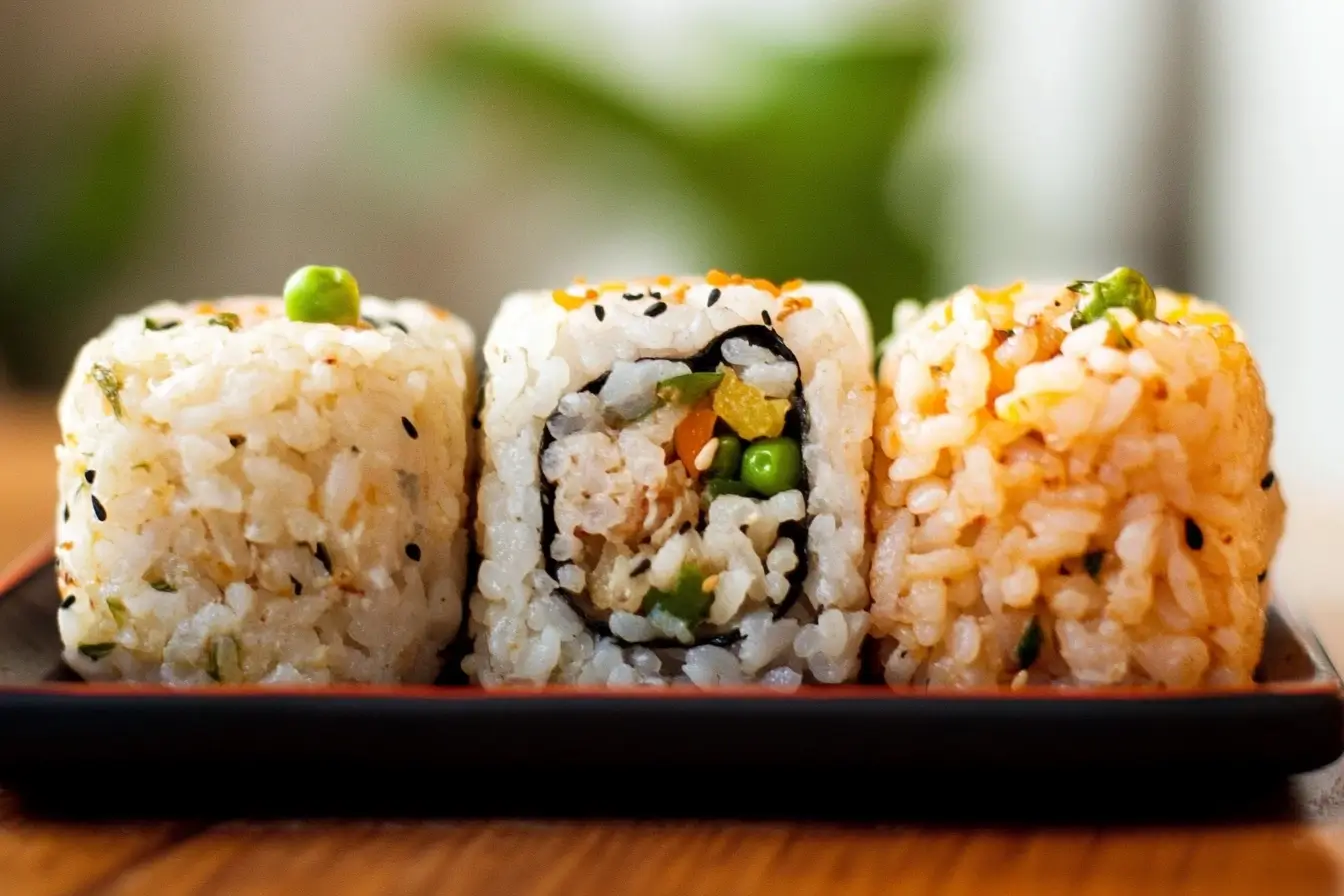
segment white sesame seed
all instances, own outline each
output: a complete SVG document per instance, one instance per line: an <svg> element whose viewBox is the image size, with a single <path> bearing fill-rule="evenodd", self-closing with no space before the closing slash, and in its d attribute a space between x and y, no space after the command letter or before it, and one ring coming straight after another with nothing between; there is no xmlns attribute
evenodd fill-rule
<svg viewBox="0 0 1344 896"><path fill-rule="evenodd" d="M702 448L697 454L693 462L697 471L703 471L709 468L713 461L716 454L719 443L719 438L711 438Z"/></svg>

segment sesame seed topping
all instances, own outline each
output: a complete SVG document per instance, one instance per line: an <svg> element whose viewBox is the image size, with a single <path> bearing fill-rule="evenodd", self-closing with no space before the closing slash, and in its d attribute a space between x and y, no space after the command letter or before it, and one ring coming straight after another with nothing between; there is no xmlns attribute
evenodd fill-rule
<svg viewBox="0 0 1344 896"><path fill-rule="evenodd" d="M763 321L766 326L772 326L771 318L768 310L762 310L761 316Z"/></svg>
<svg viewBox="0 0 1344 896"><path fill-rule="evenodd" d="M649 290L648 295L653 299L657 300L662 298L661 292L654 290Z"/></svg>
<svg viewBox="0 0 1344 896"><path fill-rule="evenodd" d="M232 447L237 448L244 444L246 440L242 435L234 435L229 437L229 442Z"/></svg>
<svg viewBox="0 0 1344 896"><path fill-rule="evenodd" d="M649 570L651 566L651 560L648 558L643 558L630 570L630 575L632 578L641 575Z"/></svg>
<svg viewBox="0 0 1344 896"><path fill-rule="evenodd" d="M716 287L710 291L707 303L707 307L712 307L717 303L721 296L721 290Z"/></svg>
<svg viewBox="0 0 1344 896"><path fill-rule="evenodd" d="M667 310L667 305L660 301L650 306L644 311L644 315L650 317L657 317Z"/></svg>
<svg viewBox="0 0 1344 896"><path fill-rule="evenodd" d="M84 474L84 480L89 484L94 484L96 476L96 471L92 470L86 470Z"/></svg>
<svg viewBox="0 0 1344 896"><path fill-rule="evenodd" d="M75 603L76 599L75 595L69 595L61 602L60 607L62 610L69 609Z"/></svg>
<svg viewBox="0 0 1344 896"><path fill-rule="evenodd" d="M100 522L105 522L107 518L107 513L105 508L96 496L91 496L93 510L96 518Z"/></svg>
<svg viewBox="0 0 1344 896"><path fill-rule="evenodd" d="M409 418L403 416L401 419L402 424L408 436L412 439L418 439L418 431Z"/></svg>
<svg viewBox="0 0 1344 896"><path fill-rule="evenodd" d="M290 574L290 579L293 591L295 596L301 596L303 592L303 585L297 578Z"/></svg>
<svg viewBox="0 0 1344 896"><path fill-rule="evenodd" d="M70 518L70 512L68 504L66 504L63 509L63 521L68 522Z"/></svg>
<svg viewBox="0 0 1344 896"><path fill-rule="evenodd" d="M1262 490L1267 490L1272 487L1275 481L1275 474L1272 470L1267 472L1260 482L1260 486Z"/></svg>
<svg viewBox="0 0 1344 896"><path fill-rule="evenodd" d="M405 547L405 552L408 558L415 562L420 562L422 555L421 549L417 544L412 542L407 544Z"/></svg>
<svg viewBox="0 0 1344 896"><path fill-rule="evenodd" d="M606 312L604 307L599 304L594 304L593 306L594 313L598 321L600 322L604 320Z"/></svg>
<svg viewBox="0 0 1344 896"><path fill-rule="evenodd" d="M1202 549L1204 542L1204 537L1201 527L1191 518L1187 517L1185 520L1184 529L1185 540L1190 549L1197 551Z"/></svg>
<svg viewBox="0 0 1344 896"><path fill-rule="evenodd" d="M688 521L684 521L681 525L678 530L678 534L685 534L691 530L692 524Z"/></svg>
<svg viewBox="0 0 1344 896"><path fill-rule="evenodd" d="M1257 574L1257 583L1263 583L1267 576L1267 570L1263 570Z"/></svg>
<svg viewBox="0 0 1344 896"><path fill-rule="evenodd" d="M628 301L633 301L641 299L644 297L643 293L623 293L623 298Z"/></svg>
<svg viewBox="0 0 1344 896"><path fill-rule="evenodd" d="M318 542L313 551L315 558L321 563L328 575L332 573L332 562L327 548L324 543Z"/></svg>

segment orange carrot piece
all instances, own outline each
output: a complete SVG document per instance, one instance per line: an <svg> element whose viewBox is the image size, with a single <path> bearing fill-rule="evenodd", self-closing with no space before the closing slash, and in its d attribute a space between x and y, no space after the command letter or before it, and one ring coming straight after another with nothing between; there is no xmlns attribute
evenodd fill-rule
<svg viewBox="0 0 1344 896"><path fill-rule="evenodd" d="M717 418L710 400L704 400L691 410L674 431L674 443L676 451L688 474L693 478L698 477L699 473L695 466L695 459L712 437Z"/></svg>

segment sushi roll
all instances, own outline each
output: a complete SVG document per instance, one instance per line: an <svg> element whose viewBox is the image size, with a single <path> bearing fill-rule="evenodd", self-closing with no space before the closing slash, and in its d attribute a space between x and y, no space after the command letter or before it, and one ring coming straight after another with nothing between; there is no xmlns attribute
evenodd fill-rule
<svg viewBox="0 0 1344 896"><path fill-rule="evenodd" d="M432 682L441 668L440 651L460 630L469 536L469 420L474 400L473 335L464 322L420 301L361 298L352 277L338 268L303 268L288 282L283 298L241 297L190 303L159 303L118 319L81 350L59 401L58 620L66 662L84 678L192 685L223 683Z"/></svg>
<svg viewBox="0 0 1344 896"><path fill-rule="evenodd" d="M1265 579L1282 531L1285 507L1270 461L1272 426L1264 385L1240 329L1224 309L1188 295L1152 288L1140 274L1122 267L1099 279L1055 286L1018 283L1001 289L967 288L922 310L899 309L896 334L880 355L872 517L875 545L871 568L872 622L884 674L889 684L1218 687L1249 684L1260 657L1269 594Z"/></svg>
<svg viewBox="0 0 1344 896"><path fill-rule="evenodd" d="M715 271L702 278L667 278L513 294L505 300L484 344L483 448L477 538L482 561L468 616L474 647L463 668L481 685L567 683L591 686L684 683L705 686L760 682L782 687L851 680L857 672L867 619L865 514L874 401L870 325L861 303L842 285L791 281L781 286Z"/></svg>

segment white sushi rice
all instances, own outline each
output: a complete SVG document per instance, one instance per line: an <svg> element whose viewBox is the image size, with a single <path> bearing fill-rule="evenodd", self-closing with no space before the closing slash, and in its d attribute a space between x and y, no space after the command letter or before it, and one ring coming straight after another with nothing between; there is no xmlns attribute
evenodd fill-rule
<svg viewBox="0 0 1344 896"><path fill-rule="evenodd" d="M1013 684L1214 686L1248 684L1260 655L1268 593L1265 578L1283 526L1284 504L1269 467L1272 427L1263 384L1238 328L1222 309L1188 296L1157 290L1157 320L1139 321L1127 310L1071 331L1069 321L1078 297L1064 287L1018 285L1002 290L968 288L916 315L897 311L898 333L884 351L880 365L873 509L875 548L871 572L874 634L880 637L888 682L964 686ZM1033 618L1040 631L1039 654L1024 673L1017 650Z"/></svg>
<svg viewBox="0 0 1344 896"><path fill-rule="evenodd" d="M505 300L485 341L486 386L482 411L482 469L476 529L482 562L468 620L476 647L463 668L482 685L559 682L590 685L691 683L704 687L757 681L789 689L807 680L831 684L854 679L868 626L865 519L874 399L870 327L863 306L843 285L791 282L786 292L753 280L664 279L514 294ZM797 366L743 340L726 340L723 357L767 396L788 396L799 376L810 419L802 450L811 490L805 505L797 489L767 500L728 495L714 500L702 532L677 530L699 513L698 495L646 521L652 535L645 583L629 582L636 558L623 554L588 571L573 563L560 568L561 583L547 574L543 555L540 448L547 419L559 409L545 463L548 480L559 480L556 549L563 556L580 548L566 528L624 536L645 518L629 505L681 473L681 463L664 459L663 448L682 412L665 407L616 438L595 432L608 409L636 416L650 404L655 383L690 369L674 359L696 355L719 334L741 325L763 325L764 315L798 360ZM612 634L631 642L675 633L678 621L632 613L647 586L669 587L686 555L712 559L716 574L710 622L731 623L745 636L733 645L649 649L596 636L558 589L583 586L609 608ZM792 543L775 535L781 521L806 521L808 570L801 599L789 614L775 620L769 607L789 590L785 577L798 563ZM578 391L609 371L609 379L596 397Z"/></svg>
<svg viewBox="0 0 1344 896"><path fill-rule="evenodd" d="M465 323L419 301L362 299L363 326L292 323L277 299L244 297L185 305L161 303L119 319L81 351L60 401L58 556L62 607L57 614L67 662L86 678L190 684L228 683L429 682L440 669L439 653L460 628L468 539L469 418L474 400L473 335Z"/></svg>

